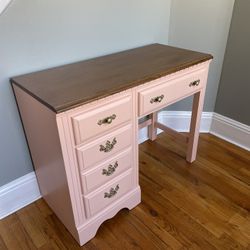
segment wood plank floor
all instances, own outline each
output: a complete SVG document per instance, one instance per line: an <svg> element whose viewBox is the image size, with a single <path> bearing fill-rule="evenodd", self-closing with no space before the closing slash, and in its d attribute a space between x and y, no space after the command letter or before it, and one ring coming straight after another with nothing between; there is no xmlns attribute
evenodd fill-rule
<svg viewBox="0 0 250 250"><path fill-rule="evenodd" d="M140 183L142 190L142 203L130 212L125 209L121 211L112 219L104 223L99 229L95 238L81 248L78 245L42 199L41 199L0 221L0 249L18 249L94 249L211 249L250 249L250 153L211 135L207 134L201 134L197 159L194 163L190 164L185 161L185 146L178 143L166 135L162 133L155 142L148 141L140 145Z"/></svg>

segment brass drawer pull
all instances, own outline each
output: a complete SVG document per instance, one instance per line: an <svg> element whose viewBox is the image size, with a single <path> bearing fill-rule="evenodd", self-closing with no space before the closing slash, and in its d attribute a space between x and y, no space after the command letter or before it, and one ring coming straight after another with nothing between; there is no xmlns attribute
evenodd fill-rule
<svg viewBox="0 0 250 250"><path fill-rule="evenodd" d="M111 124L113 120L117 119L116 118L116 116L114 113L113 115L105 118L101 120L99 120L97 124L101 126L103 124Z"/></svg>
<svg viewBox="0 0 250 250"><path fill-rule="evenodd" d="M111 165L111 163L108 167L108 169L103 169L102 174L102 175L111 176L115 171L118 166L118 161L116 161L114 165Z"/></svg>
<svg viewBox="0 0 250 250"><path fill-rule="evenodd" d="M159 103L163 100L164 96L163 93L162 95L152 98L150 101L151 104L155 103Z"/></svg>
<svg viewBox="0 0 250 250"><path fill-rule="evenodd" d="M198 86L200 84L200 80L198 80L191 82L189 85L189 87Z"/></svg>
<svg viewBox="0 0 250 250"><path fill-rule="evenodd" d="M111 198L116 195L119 189L119 183L115 188L111 188L108 194L106 191L104 194L104 198Z"/></svg>
<svg viewBox="0 0 250 250"><path fill-rule="evenodd" d="M109 140L107 141L105 146L101 145L100 144L100 149L99 149L102 153L102 151L105 152L110 152L114 147L117 142L116 138L115 137L111 143Z"/></svg>

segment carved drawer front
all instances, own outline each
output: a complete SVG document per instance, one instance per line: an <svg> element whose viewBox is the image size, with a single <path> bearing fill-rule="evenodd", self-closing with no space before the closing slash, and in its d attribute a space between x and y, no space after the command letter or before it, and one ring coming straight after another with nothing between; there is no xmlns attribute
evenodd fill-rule
<svg viewBox="0 0 250 250"><path fill-rule="evenodd" d="M206 74L206 70L201 70L193 72L186 74L181 77L161 83L157 86L153 83L151 83L155 85L151 87L153 88L148 87L144 90L139 91L139 114L140 116L148 114L173 102L178 101L178 99L188 96L198 91L203 87Z"/></svg>
<svg viewBox="0 0 250 250"><path fill-rule="evenodd" d="M104 160L109 158L115 154L131 146L132 140L132 125L130 124L117 130L88 144L83 146L76 149L78 161L81 170L82 170Z"/></svg>
<svg viewBox="0 0 250 250"><path fill-rule="evenodd" d="M123 172L132 166L132 155L131 148L117 155L113 158L99 165L93 169L82 174L83 191L85 194L90 192L104 184L110 181Z"/></svg>
<svg viewBox="0 0 250 250"><path fill-rule="evenodd" d="M109 103L104 102L103 105L99 105L93 109L87 111L72 117L72 119L74 134L76 144L80 144L84 142L88 139L111 129L121 124L131 120L132 112L132 96L127 96Z"/></svg>
<svg viewBox="0 0 250 250"><path fill-rule="evenodd" d="M100 189L97 190L84 197L84 199L86 206L87 217L88 217L92 216L106 208L109 204L110 205L127 193L133 188L132 184L133 184L132 172L133 171L129 170L128 171L116 178L115 178L113 182Z"/></svg>

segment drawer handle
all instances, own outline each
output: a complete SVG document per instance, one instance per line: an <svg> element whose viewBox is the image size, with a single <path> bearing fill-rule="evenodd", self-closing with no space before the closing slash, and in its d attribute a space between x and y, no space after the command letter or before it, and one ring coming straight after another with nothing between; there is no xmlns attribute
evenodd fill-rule
<svg viewBox="0 0 250 250"><path fill-rule="evenodd" d="M99 149L102 153L102 151L105 152L110 152L114 147L117 142L116 138L115 137L111 143L109 140L107 141L105 146L101 145L100 144L100 149Z"/></svg>
<svg viewBox="0 0 250 250"><path fill-rule="evenodd" d="M192 82L189 84L189 88L190 87L198 86L200 84L200 80L197 80Z"/></svg>
<svg viewBox="0 0 250 250"><path fill-rule="evenodd" d="M115 188L111 188L109 192L110 193L106 192L104 194L104 198L111 198L116 195L119 189L119 183Z"/></svg>
<svg viewBox="0 0 250 250"><path fill-rule="evenodd" d="M155 97L150 100L151 105L152 104L155 103L159 103L163 100L164 96L165 95L162 95Z"/></svg>
<svg viewBox="0 0 250 250"><path fill-rule="evenodd" d="M113 115L105 118L101 120L99 120L97 124L101 126L103 124L111 124L114 119L116 119L116 115L114 113Z"/></svg>
<svg viewBox="0 0 250 250"><path fill-rule="evenodd" d="M108 169L103 169L102 175L110 176L115 172L117 167L118 167L118 161L116 161L114 165L111 165L111 163L108 167Z"/></svg>

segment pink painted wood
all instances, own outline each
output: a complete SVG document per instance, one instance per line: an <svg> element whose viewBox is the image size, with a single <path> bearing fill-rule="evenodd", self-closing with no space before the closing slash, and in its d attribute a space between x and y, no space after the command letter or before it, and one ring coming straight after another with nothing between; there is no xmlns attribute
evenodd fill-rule
<svg viewBox="0 0 250 250"><path fill-rule="evenodd" d="M148 136L150 140L154 141L157 137L157 129L156 125L155 125L158 119L157 114L157 112L152 112L154 113L150 114L151 124L149 125L148 132Z"/></svg>
<svg viewBox="0 0 250 250"><path fill-rule="evenodd" d="M79 165L81 170L83 170L94 165L95 164L99 163L108 158L113 156L114 154L119 152L131 146L132 142L132 126L133 125L129 124L106 135L88 144L76 149Z"/></svg>
<svg viewBox="0 0 250 250"><path fill-rule="evenodd" d="M139 111L139 116L142 117L157 111L188 96L189 96L201 90L207 83L202 80L207 72L207 68L209 64L206 62L192 67L161 78L151 82L147 83L143 86L138 87L139 105L138 109Z"/></svg>
<svg viewBox="0 0 250 250"><path fill-rule="evenodd" d="M131 94L125 97L117 100L110 103L105 103L105 105L96 106L92 109L86 111L76 115L72 117L73 126L74 130L76 144L85 143L87 139L102 134L102 133L122 124L128 121L131 121L132 117L132 99Z"/></svg>
<svg viewBox="0 0 250 250"><path fill-rule="evenodd" d="M69 174L69 177L73 180L69 180L69 185L75 192L73 196L73 203L80 204L79 199L83 202L84 206L77 206L76 211L81 224L77 226L78 236L78 242L82 245L93 238L102 222L114 216L120 209L125 208L131 209L140 203L141 197L141 193L138 181L138 148L137 143L138 133L136 96L135 92L130 90L68 111L57 115L57 120L59 127L59 132L63 145L63 151L65 158L65 167ZM116 101L129 98L132 102L131 111L131 120L103 131L103 132L83 141L80 146L75 146L75 129L72 123L72 118L80 114L84 114L97 108L106 109L105 105L109 105L109 109L112 114L113 110L112 102L116 108ZM117 157L119 158L126 150L130 152L130 157L128 162L131 165L124 164L121 169L121 173L116 176L112 179L103 183L103 177L96 177L96 182L101 184L86 192L86 178L79 181L79 171L81 176L93 171L106 162L111 162ZM112 183L119 181L121 188L116 198L111 200L102 198L103 193L96 192L103 189ZM113 141L115 137L117 142L113 148L110 152L100 151L100 145L106 146L107 140ZM120 178L125 174L125 168L128 168L130 172L129 177ZM79 188L79 182L83 183Z"/></svg>
<svg viewBox="0 0 250 250"><path fill-rule="evenodd" d="M122 173L127 169L132 167L132 151L131 153L132 148L129 148L115 156L111 159L106 160L108 161L103 162L96 167L81 173L82 178L83 192L84 193L88 193L101 186L101 185L106 183L110 181Z"/></svg>
<svg viewBox="0 0 250 250"><path fill-rule="evenodd" d="M189 137L190 136L185 135L174 130L158 122L157 123L156 121L155 126L158 128L169 134L169 135L174 137L178 139L180 141L184 143L188 143Z"/></svg>
<svg viewBox="0 0 250 250"><path fill-rule="evenodd" d="M39 102L31 96L15 85L13 86L19 109L32 156L32 159L34 163L35 171L41 193L43 197L54 212L75 238L79 241L76 226L78 219L76 215L76 209L71 206L76 204L72 198L71 184L69 186L67 181L68 177L64 167L64 161L61 149L58 132L55 113Z"/></svg>
<svg viewBox="0 0 250 250"><path fill-rule="evenodd" d="M169 103L177 100L188 95L190 95L195 92L202 88L203 82L200 82L195 85L189 85L195 81L199 81L203 74L204 74L204 70L200 70L200 71L192 73L191 75L184 75L177 79L166 82L159 85L139 92L140 100L139 106L140 110L140 115L143 115L165 106Z"/></svg>
<svg viewBox="0 0 250 250"><path fill-rule="evenodd" d="M187 152L187 161L192 162L196 156L199 133L199 124L203 105L209 62L202 63L151 82L132 88L128 90L58 114L53 113L42 104L16 86L14 88L23 122L34 161L40 189L45 199L75 238L81 245L93 238L102 222L114 216L120 209L125 208L131 209L141 202L141 193L138 176L138 118L151 113L151 120L144 125L150 125L149 136L153 141L156 137L157 119L155 112L164 107L189 95L195 94L193 106L193 112ZM120 165L115 171L114 175L108 176L102 175L102 170L117 161ZM117 115L112 121L98 126L98 121L105 119L113 114ZM162 101L150 102L153 97L164 94ZM200 80L199 86L188 86L196 80Z"/></svg>
<svg viewBox="0 0 250 250"><path fill-rule="evenodd" d="M117 200L112 203L112 206L109 206L105 208L99 213L94 216L80 227L78 227L79 239L79 245L83 245L90 240L96 235L98 229L102 223L106 220L110 219L116 215L121 209L126 208L130 210L137 206L141 201L141 191L139 186L136 187L138 188L133 189L122 197L122 198Z"/></svg>
<svg viewBox="0 0 250 250"><path fill-rule="evenodd" d="M204 102L206 85L208 73L208 66L207 66L203 75L202 80L205 83L203 89L199 92L194 95L192 113L192 115L190 127L190 131L188 144L186 160L191 163L196 159L198 144L199 134L200 124L203 107Z"/></svg>
<svg viewBox="0 0 250 250"><path fill-rule="evenodd" d="M190 127L190 132L188 138L188 146L187 151L186 160L191 163L196 159L198 144L200 123L204 100L207 81L208 72L210 61L190 68L183 71L177 72L174 79L170 77L167 81L165 78L152 82L151 86L149 85L143 88L139 88L138 92L139 98L139 115L147 114L153 111L158 107L158 109L173 103L190 95L194 94L194 98L192 110L192 115ZM157 127L161 128L167 132L168 131L173 136L184 141L182 137L178 135L173 131L157 122L156 111L149 115L152 122L149 126L148 129L149 140L155 140L157 137ZM160 101L152 102L155 98L155 97L162 96L163 94L164 98ZM165 96L166 98L164 101Z"/></svg>
<svg viewBox="0 0 250 250"><path fill-rule="evenodd" d="M134 188L133 184L132 183L132 172L133 171L129 170L128 171L121 175L113 181L107 185L104 186L100 189L98 189L86 196L84 196L86 207L87 217L90 217L94 215L101 210L109 205L110 205L116 200L120 198L129 191Z"/></svg>

